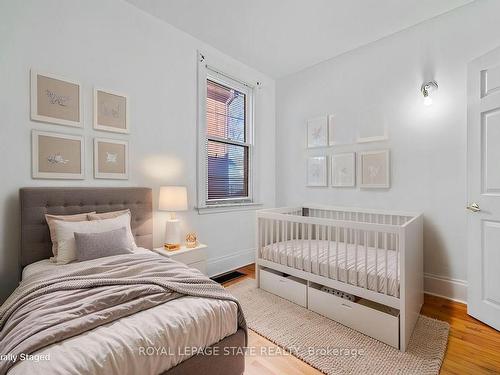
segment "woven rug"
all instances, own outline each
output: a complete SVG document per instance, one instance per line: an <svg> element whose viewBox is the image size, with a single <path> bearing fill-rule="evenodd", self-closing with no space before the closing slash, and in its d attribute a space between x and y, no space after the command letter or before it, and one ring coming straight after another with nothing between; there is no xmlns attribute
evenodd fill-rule
<svg viewBox="0 0 500 375"><path fill-rule="evenodd" d="M286 300L257 288L254 280L248 279L227 288L240 300L247 321L248 327L288 351L293 355L326 374L438 374L445 354L449 332L448 323L426 317L420 316L410 341L407 351L403 353L394 348Z"/></svg>

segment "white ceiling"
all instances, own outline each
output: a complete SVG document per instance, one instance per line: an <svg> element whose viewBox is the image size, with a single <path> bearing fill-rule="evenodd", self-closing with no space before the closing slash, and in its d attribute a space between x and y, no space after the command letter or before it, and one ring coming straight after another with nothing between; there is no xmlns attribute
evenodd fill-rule
<svg viewBox="0 0 500 375"><path fill-rule="evenodd" d="M473 1L474 0L126 0L141 9L159 18L209 44L223 52L275 78L290 74L386 36Z"/></svg>

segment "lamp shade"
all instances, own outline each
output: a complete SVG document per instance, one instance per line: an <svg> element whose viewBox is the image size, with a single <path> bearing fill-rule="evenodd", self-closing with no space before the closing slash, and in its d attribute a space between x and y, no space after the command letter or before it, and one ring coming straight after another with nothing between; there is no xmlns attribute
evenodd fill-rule
<svg viewBox="0 0 500 375"><path fill-rule="evenodd" d="M187 190L186 186L160 186L159 203L159 210L170 211L170 212L185 211L188 209L187 194Z"/></svg>

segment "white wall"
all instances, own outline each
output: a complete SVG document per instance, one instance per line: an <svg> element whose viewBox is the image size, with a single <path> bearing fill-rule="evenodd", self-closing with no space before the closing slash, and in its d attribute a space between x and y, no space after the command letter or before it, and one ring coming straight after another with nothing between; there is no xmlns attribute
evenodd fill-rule
<svg viewBox="0 0 500 375"><path fill-rule="evenodd" d="M249 81L261 81L264 85L256 92L257 160L260 201L269 206L275 203L275 106L274 81L207 46L190 36L120 0L67 1L63 0L28 1L0 0L0 122L0 154L2 176L0 187L0 300L6 297L17 284L19 229L18 188L25 186L146 186L154 188L155 204L159 186L166 184L186 184L189 188L190 206L194 207L196 200L197 49L201 49L221 63L228 73ZM184 230L197 230L200 240L209 245L209 271L213 274L253 261L254 233L254 211L200 215L192 209L179 215L184 222ZM29 69L33 68L80 80L83 84L85 130L33 122L29 118ZM86 181L31 180L31 129L41 129L66 133L84 134L86 145ZM131 109L131 135L124 136L92 131L92 85L129 93ZM94 136L122 138L130 141L130 181L93 180L91 142ZM155 212L154 245L162 245L166 213Z"/></svg>
<svg viewBox="0 0 500 375"><path fill-rule="evenodd" d="M276 84L277 100L277 205L299 204L303 202L421 211L425 214L425 273L460 280L466 280L466 129L467 123L466 68L469 61L500 45L500 1L481 0L305 70L278 80ZM361 191L357 189L305 188L306 155L330 154L334 151L371 149L390 148L392 152L392 188L388 191ZM355 114L373 107L385 115L389 126L390 138L388 142L342 147L311 152L305 149L305 123L308 118L327 113L336 114L348 124L355 126ZM435 78L440 86L433 107L425 107L419 90L422 82Z"/></svg>

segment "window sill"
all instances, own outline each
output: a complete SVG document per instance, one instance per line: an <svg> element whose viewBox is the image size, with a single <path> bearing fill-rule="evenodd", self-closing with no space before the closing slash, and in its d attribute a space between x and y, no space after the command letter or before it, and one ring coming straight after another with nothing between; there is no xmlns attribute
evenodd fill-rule
<svg viewBox="0 0 500 375"><path fill-rule="evenodd" d="M200 207L196 207L200 215L207 214L218 213L238 211L243 211L254 210L258 209L264 205L261 203L256 203L253 202L249 203L239 203L217 204L204 206Z"/></svg>

